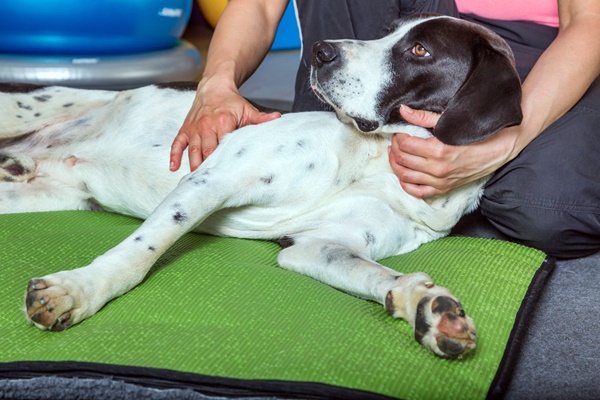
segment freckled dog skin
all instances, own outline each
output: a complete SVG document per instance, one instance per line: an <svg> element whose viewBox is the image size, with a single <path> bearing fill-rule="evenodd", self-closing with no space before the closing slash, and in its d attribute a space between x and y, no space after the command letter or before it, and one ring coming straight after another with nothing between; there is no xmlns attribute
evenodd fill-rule
<svg viewBox="0 0 600 400"><path fill-rule="evenodd" d="M186 232L193 231L225 236L276 241L283 246L277 260L281 267L304 274L346 292L382 304L392 317L403 319L413 327L416 341L439 357L460 358L475 347L475 326L458 299L424 272L403 274L378 264L376 260L412 251L422 244L445 236L462 215L476 207L486 177L427 202L404 193L389 165L387 151L392 133L401 131L420 137L430 137L433 132L406 124L396 116L399 103L445 112L433 133L445 142L459 144L479 140L520 120L520 84L508 47L496 35L466 22L439 16L425 15L400 21L388 36L372 42L344 40L315 43L310 85L318 96L336 111L288 114L265 124L247 126L223 138L215 152L193 173L187 164L174 174L167 167L171 143L194 100L196 83L161 84L122 92L0 84L0 179L0 213L61 210L98 209L145 219L144 224L121 243L86 266L30 280L25 299L26 318L39 329L64 330L95 314L108 302L140 284L157 259ZM460 115L472 109L481 111L461 120Z"/></svg>

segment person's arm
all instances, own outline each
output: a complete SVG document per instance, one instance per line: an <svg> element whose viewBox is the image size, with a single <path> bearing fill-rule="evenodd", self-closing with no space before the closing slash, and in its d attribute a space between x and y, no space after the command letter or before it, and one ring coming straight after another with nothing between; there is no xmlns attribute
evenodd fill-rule
<svg viewBox="0 0 600 400"><path fill-rule="evenodd" d="M402 134L395 134L390 151L390 162L405 191L417 197L428 197L446 192L494 172L515 157L546 128L573 107L600 73L600 47L597 42L600 37L600 2L596 0L559 0L560 27L557 37L541 56L522 85L523 95L521 104L524 117L521 125L504 129L485 141L464 146L447 146L435 139L421 139ZM434 127L438 117L434 114L418 110L412 111L404 107L399 111L408 122L427 127Z"/></svg>
<svg viewBox="0 0 600 400"><path fill-rule="evenodd" d="M231 0L220 17L209 46L206 66L198 87L195 100L171 147L170 169L174 171L180 167L183 152L187 146L191 170L195 170L216 148L220 139L226 134L241 126L263 122L279 117L278 113L266 114L258 112L254 107L239 95L238 88L256 69L267 53L274 39L277 27L289 0Z"/></svg>

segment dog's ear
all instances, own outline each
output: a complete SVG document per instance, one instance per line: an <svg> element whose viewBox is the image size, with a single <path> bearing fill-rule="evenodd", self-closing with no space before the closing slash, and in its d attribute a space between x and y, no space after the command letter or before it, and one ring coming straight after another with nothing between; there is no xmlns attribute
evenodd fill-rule
<svg viewBox="0 0 600 400"><path fill-rule="evenodd" d="M462 86L451 100L441 116L434 129L434 135L443 143L453 145L460 145L480 141L509 126L517 125L522 121L521 98L521 83L517 72L512 62L506 55L493 50L485 45L475 55L475 66Z"/></svg>

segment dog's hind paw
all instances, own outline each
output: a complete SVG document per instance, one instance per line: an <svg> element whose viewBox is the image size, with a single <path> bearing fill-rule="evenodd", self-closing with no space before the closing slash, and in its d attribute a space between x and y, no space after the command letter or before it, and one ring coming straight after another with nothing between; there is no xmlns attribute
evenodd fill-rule
<svg viewBox="0 0 600 400"><path fill-rule="evenodd" d="M418 301L410 303L417 308L408 314L414 316L413 323L414 335L417 342L436 355L446 358L461 358L476 347L476 329L473 321L465 312L460 302L446 289L435 285L431 282L425 282L426 291L418 290L422 296ZM386 309L393 317L399 317L403 313L398 311L406 308L406 295L394 289L387 293L386 302Z"/></svg>
<svg viewBox="0 0 600 400"><path fill-rule="evenodd" d="M34 177L36 168L34 160L28 156L0 153L0 180L7 182L26 182Z"/></svg>
<svg viewBox="0 0 600 400"><path fill-rule="evenodd" d="M62 331L82 320L86 317L81 303L82 293L81 287L71 282L67 279L60 279L60 273L43 278L32 279L29 283L25 299L25 306L26 318L34 325L40 329L45 330Z"/></svg>

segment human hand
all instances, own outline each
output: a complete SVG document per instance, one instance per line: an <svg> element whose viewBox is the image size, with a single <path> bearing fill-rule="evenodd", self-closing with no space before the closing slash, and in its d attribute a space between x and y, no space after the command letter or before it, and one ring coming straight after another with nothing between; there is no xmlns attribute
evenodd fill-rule
<svg viewBox="0 0 600 400"><path fill-rule="evenodd" d="M266 113L260 112L240 95L235 87L219 82L208 82L200 82L194 102L184 122L172 144L170 155L170 171L176 171L180 167L183 153L187 146L191 172L197 169L201 164L216 148L223 136L240 127L252 124L260 124L280 117L280 113Z"/></svg>
<svg viewBox="0 0 600 400"><path fill-rule="evenodd" d="M502 130L486 140L468 145L457 146L445 145L435 137L426 139L411 136L404 133L398 133L393 136L389 157L390 164L401 185L406 192L418 198L424 198L446 193L454 189L493 173L512 158L518 127L511 127ZM441 115L430 112L419 110L413 110L403 105L400 109L401 116L408 122L426 128L434 128Z"/></svg>

